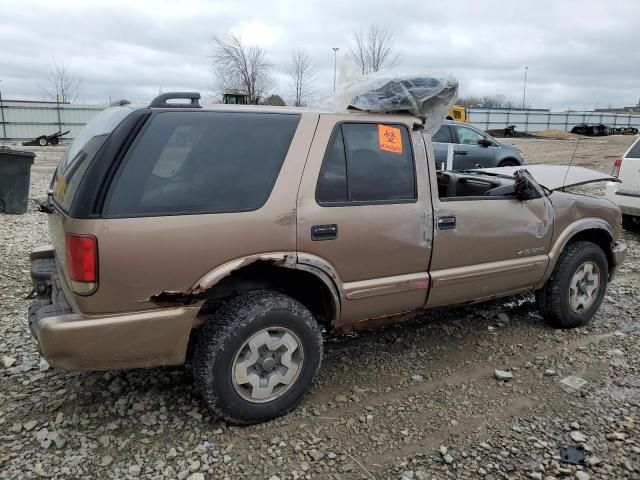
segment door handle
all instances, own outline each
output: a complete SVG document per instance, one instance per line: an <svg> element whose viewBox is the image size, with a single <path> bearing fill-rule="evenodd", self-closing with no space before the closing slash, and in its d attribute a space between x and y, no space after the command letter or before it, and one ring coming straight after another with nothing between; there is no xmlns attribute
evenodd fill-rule
<svg viewBox="0 0 640 480"><path fill-rule="evenodd" d="M324 225L315 225L311 227L311 237L312 241L316 241L333 240L337 238L338 232L338 226L335 224L326 224Z"/></svg>
<svg viewBox="0 0 640 480"><path fill-rule="evenodd" d="M444 217L439 217L437 220L437 229L442 230L455 229L456 225L456 217L454 216L442 216Z"/></svg>
<svg viewBox="0 0 640 480"><path fill-rule="evenodd" d="M455 150L454 155L466 155L469 153L466 151L456 151Z"/></svg>

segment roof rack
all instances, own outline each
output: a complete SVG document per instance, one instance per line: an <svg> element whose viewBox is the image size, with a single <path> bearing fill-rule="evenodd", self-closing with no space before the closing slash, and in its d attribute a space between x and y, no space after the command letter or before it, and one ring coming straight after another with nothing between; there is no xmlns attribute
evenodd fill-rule
<svg viewBox="0 0 640 480"><path fill-rule="evenodd" d="M201 97L200 92L169 92L158 95L148 106L152 108L183 108L187 107L194 108L202 108L198 101ZM172 100L175 99L186 99L190 100L190 103L169 103L168 100Z"/></svg>

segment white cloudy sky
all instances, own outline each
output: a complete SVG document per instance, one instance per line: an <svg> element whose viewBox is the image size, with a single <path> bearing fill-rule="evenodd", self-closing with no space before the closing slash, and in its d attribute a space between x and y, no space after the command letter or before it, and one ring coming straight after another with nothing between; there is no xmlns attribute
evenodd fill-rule
<svg viewBox="0 0 640 480"><path fill-rule="evenodd" d="M241 34L244 42L262 45L274 65L275 93L290 98L284 67L293 48L306 48L317 69L316 90L326 94L332 89L333 47L340 47L339 57L347 55L353 29L372 24L383 25L395 33L395 48L401 57L400 67L413 70L429 68L449 70L460 80L462 95L493 95L498 92L519 103L522 99L523 65L529 65L527 101L533 107L558 109L637 104L640 98L640 52L638 40L640 4L637 0L529 1L385 0L261 1L237 0L142 1L0 0L0 89L4 98L40 99L44 75L53 57L83 77L82 102L103 102L110 97L146 101L162 90L195 90L212 95L211 36L232 33Z"/></svg>

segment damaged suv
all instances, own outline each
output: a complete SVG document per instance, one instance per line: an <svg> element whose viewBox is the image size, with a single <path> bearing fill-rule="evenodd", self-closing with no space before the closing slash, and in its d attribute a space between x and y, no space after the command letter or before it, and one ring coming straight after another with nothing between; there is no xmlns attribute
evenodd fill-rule
<svg viewBox="0 0 640 480"><path fill-rule="evenodd" d="M586 324L598 309L610 278L625 257L626 247L619 243L621 211L605 199L563 192L523 170L437 172L426 119L407 113L375 113L350 109L336 113L303 109L228 105L200 108L198 93L162 94L147 107L115 106L100 113L76 138L54 174L48 199L40 208L48 213L50 244L31 254L35 298L29 307L29 326L49 364L60 369L116 369L192 363L196 382L206 403L221 417L237 423L257 423L291 411L312 385L322 359L322 331L341 333L400 320L412 312L440 306L476 302L524 292L535 292L542 317L554 327L569 328Z"/></svg>

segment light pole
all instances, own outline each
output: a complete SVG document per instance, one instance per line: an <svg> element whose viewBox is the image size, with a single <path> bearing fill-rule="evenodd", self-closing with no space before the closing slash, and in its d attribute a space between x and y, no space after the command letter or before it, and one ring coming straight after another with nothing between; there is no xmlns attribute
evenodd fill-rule
<svg viewBox="0 0 640 480"><path fill-rule="evenodd" d="M3 132L3 139L7 139L6 131L6 127L4 115L4 108L2 100L2 95L0 90L0 121L2 122ZM2 81L1 79L0 82Z"/></svg>
<svg viewBox="0 0 640 480"><path fill-rule="evenodd" d="M337 52L339 49L339 47L332 47L332 48L334 52L334 67L333 86L333 90L335 93L336 87L336 74L337 56Z"/></svg>
<svg viewBox="0 0 640 480"><path fill-rule="evenodd" d="M525 107L526 90L527 78L528 66L524 66L524 82L523 93L522 108L524 111Z"/></svg>

